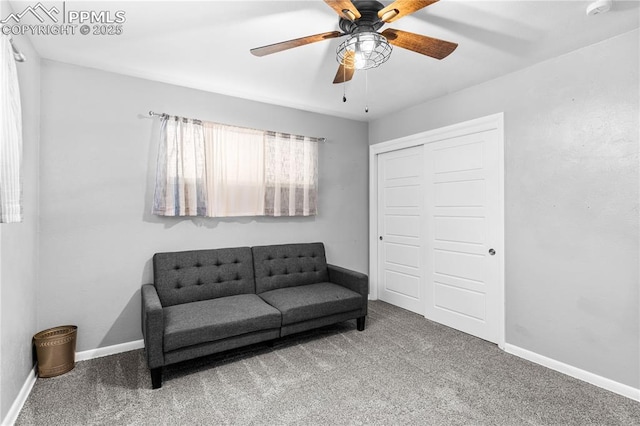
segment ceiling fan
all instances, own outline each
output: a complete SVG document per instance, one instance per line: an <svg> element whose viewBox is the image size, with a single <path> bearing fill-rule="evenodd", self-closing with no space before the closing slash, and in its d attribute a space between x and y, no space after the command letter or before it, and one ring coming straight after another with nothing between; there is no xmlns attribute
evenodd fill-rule
<svg viewBox="0 0 640 426"><path fill-rule="evenodd" d="M439 0L396 0L386 7L378 1L366 0L323 0L340 15L339 26L342 31L327 32L255 48L249 51L256 56L263 56L325 40L347 36L347 40L337 48L337 59L339 67L333 82L334 84L352 80L355 70L373 68L379 66L389 58L391 51L391 45L406 49L438 59L444 59L457 48L457 44L439 39L400 30L388 28L380 33L377 32L384 24L398 20L438 1Z"/></svg>

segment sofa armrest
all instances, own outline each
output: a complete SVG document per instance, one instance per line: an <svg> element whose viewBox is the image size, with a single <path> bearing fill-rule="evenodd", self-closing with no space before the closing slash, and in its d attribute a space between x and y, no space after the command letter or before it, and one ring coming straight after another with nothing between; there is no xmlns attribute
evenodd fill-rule
<svg viewBox="0 0 640 426"><path fill-rule="evenodd" d="M369 290L369 285L368 276L365 274L337 266L329 264L327 265L330 282L343 286L362 295L364 300L363 303L363 315L366 315Z"/></svg>
<svg viewBox="0 0 640 426"><path fill-rule="evenodd" d="M141 294L142 306L142 329L148 366L150 368L156 368L164 365L163 343L164 327L163 309L155 287L151 284L146 284L142 286Z"/></svg>

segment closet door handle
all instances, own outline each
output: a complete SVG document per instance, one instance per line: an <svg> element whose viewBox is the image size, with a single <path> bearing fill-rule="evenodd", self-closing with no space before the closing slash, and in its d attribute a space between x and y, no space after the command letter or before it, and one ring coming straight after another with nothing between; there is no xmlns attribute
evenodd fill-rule
<svg viewBox="0 0 640 426"><path fill-rule="evenodd" d="M381 236L379 236L379 240L382 241L383 239L383 237Z"/></svg>
<svg viewBox="0 0 640 426"><path fill-rule="evenodd" d="M491 250L490 248L488 252L491 256L495 255L496 252L495 251L492 247Z"/></svg>

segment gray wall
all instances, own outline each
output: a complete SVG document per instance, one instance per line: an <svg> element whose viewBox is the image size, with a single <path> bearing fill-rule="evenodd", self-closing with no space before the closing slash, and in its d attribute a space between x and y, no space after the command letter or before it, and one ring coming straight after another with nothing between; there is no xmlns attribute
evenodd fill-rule
<svg viewBox="0 0 640 426"><path fill-rule="evenodd" d="M0 342L0 420L4 419L20 390L33 366L31 346L31 338L37 330L36 313L38 246L38 159L40 96L40 59L26 37L16 36L15 43L27 57L27 62L17 64L20 85L23 117L23 177L24 221L20 224L0 224ZM0 16L7 16L6 2L2 2L3 7Z"/></svg>
<svg viewBox="0 0 640 426"><path fill-rule="evenodd" d="M640 387L639 247L638 212L639 190L639 36L637 30L506 76L391 115L370 124L369 137L372 144L499 112L505 112L506 300L506 342L634 387Z"/></svg>
<svg viewBox="0 0 640 426"><path fill-rule="evenodd" d="M152 280L150 259L155 252L293 242L324 241L329 262L366 272L368 267L367 238L368 215L367 206L367 124L159 83L56 62L42 60L41 181L41 243L39 324L42 328L69 323L79 325L78 351L86 350L141 339L139 286ZM250 218L200 219L161 218L149 214L160 122L145 115L150 110L242 126L314 136L326 137L328 141L320 146L319 215L311 218Z"/></svg>

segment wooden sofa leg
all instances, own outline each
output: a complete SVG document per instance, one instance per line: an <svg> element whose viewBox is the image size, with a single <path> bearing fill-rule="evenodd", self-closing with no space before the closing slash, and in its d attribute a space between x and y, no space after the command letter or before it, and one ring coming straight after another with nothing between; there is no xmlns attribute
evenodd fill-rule
<svg viewBox="0 0 640 426"><path fill-rule="evenodd" d="M152 389L158 389L162 387L162 368L160 367L158 368L154 368L150 370L151 376L152 385Z"/></svg>
<svg viewBox="0 0 640 426"><path fill-rule="evenodd" d="M365 328L365 322L366 316L362 316L362 317L357 318L357 330L359 331L363 331Z"/></svg>

